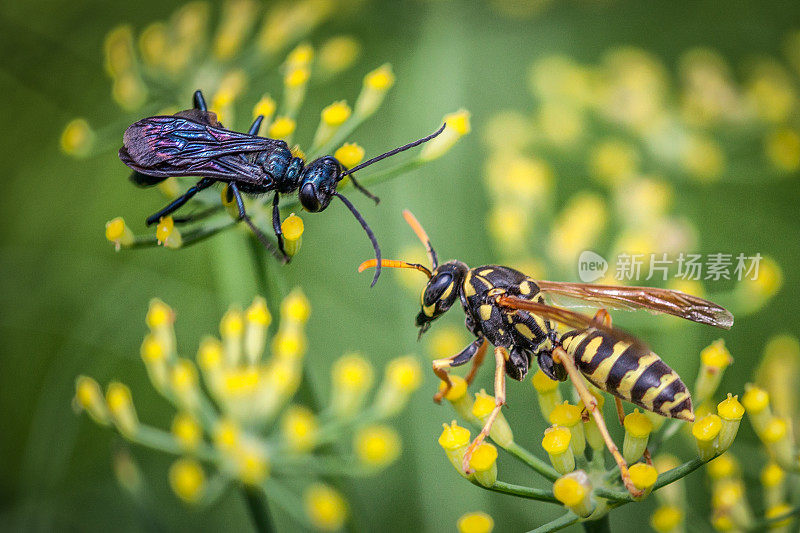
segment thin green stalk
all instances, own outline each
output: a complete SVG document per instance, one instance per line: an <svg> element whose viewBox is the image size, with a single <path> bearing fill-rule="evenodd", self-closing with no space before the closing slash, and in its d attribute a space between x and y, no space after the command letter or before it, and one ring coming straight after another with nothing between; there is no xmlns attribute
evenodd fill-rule
<svg viewBox="0 0 800 533"><path fill-rule="evenodd" d="M487 490L506 494L528 499L553 503L559 503L551 491L507 483L498 480L490 487L486 487L472 480L473 484Z"/></svg>
<svg viewBox="0 0 800 533"><path fill-rule="evenodd" d="M655 491L688 475L720 454L718 454L707 461L697 458L689 461L658 476L658 478L652 490ZM626 491L617 491L601 487L597 487L594 492L599 496L619 502L630 502L637 501Z"/></svg>
<svg viewBox="0 0 800 533"><path fill-rule="evenodd" d="M172 435L172 434L154 427L140 424L137 429L136 433L131 437L132 441L146 447L159 450L174 455L182 455L184 451ZM193 452L196 457L205 461L214 462L218 460L217 454L212 449L205 445L201 445Z"/></svg>
<svg viewBox="0 0 800 533"><path fill-rule="evenodd" d="M236 225L237 221L228 217L212 225L196 228L185 232L181 231L182 248L190 246L213 236ZM161 245L155 236L136 236L132 244L122 249L136 249L156 247Z"/></svg>
<svg viewBox="0 0 800 533"><path fill-rule="evenodd" d="M537 472L551 481L554 481L560 477L560 475L551 465L535 456L529 451L515 442L504 449L509 453L516 457L524 463L529 466Z"/></svg>
<svg viewBox="0 0 800 533"><path fill-rule="evenodd" d="M578 522L581 519L573 513L568 513L529 532L530 533L548 533L558 531Z"/></svg>
<svg viewBox="0 0 800 533"><path fill-rule="evenodd" d="M275 531L264 492L260 488L256 488L247 486L243 486L242 488L248 508L256 530L260 533L271 533Z"/></svg>
<svg viewBox="0 0 800 533"><path fill-rule="evenodd" d="M588 533L610 533L610 519L608 514L606 514L601 517L595 520L588 520L581 523L584 529Z"/></svg>

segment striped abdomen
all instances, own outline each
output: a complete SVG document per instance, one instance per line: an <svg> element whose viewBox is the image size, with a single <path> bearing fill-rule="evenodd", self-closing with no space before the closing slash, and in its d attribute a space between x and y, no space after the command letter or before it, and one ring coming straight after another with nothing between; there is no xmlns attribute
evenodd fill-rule
<svg viewBox="0 0 800 533"><path fill-rule="evenodd" d="M616 339L611 334L592 329L571 331L563 335L561 341L566 352L573 357L579 370L593 384L603 390L648 410L668 417L693 421L694 417L690 394L678 374L663 362L659 356L643 346Z"/></svg>

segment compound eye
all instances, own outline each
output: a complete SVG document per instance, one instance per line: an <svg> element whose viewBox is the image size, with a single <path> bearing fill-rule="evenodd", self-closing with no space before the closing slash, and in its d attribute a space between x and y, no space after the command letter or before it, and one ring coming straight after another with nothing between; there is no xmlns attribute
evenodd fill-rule
<svg viewBox="0 0 800 533"><path fill-rule="evenodd" d="M441 298L444 293L453 281L452 275L448 273L441 273L433 278L427 285L423 298L424 305L428 306L432 305Z"/></svg>

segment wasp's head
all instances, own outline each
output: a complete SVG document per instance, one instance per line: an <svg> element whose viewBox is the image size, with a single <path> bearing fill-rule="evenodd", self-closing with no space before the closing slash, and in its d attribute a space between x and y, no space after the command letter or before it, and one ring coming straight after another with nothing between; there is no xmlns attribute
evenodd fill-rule
<svg viewBox="0 0 800 533"><path fill-rule="evenodd" d="M458 298L460 293L460 288L468 270L467 265L459 261L452 260L440 265L433 271L430 279L421 294L421 309L416 318L415 323L420 329L420 335L429 329L431 322L449 310Z"/></svg>
<svg viewBox="0 0 800 533"><path fill-rule="evenodd" d="M402 215L425 246L433 271L422 265L398 260L367 260L359 266L359 271L375 266L416 269L426 274L429 280L421 294L421 309L416 318L416 324L420 329L420 336L429 329L431 322L449 310L460 294L460 288L468 271L467 265L459 261L453 260L439 265L437 256L426 233L417 220L409 211L405 210Z"/></svg>
<svg viewBox="0 0 800 533"><path fill-rule="evenodd" d="M302 171L298 194L300 202L305 209L310 212L318 212L323 210L327 207L336 191L336 187L342 170L341 164L334 157L326 156L315 160Z"/></svg>

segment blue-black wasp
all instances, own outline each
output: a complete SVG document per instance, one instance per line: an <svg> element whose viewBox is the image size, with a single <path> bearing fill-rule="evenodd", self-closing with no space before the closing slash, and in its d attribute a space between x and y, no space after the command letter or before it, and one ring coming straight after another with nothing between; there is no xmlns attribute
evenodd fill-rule
<svg viewBox="0 0 800 533"><path fill-rule="evenodd" d="M488 344L495 345L495 408L485 421L484 427L465 453L463 467L467 472L471 454L488 434L505 401L505 375L519 381L524 379L535 357L541 370L553 380L564 381L569 377L587 409L593 416L608 448L619 466L623 481L631 494L639 494L630 479L625 461L609 435L595 399L584 384L584 378L600 389L614 395L621 420L623 415L621 399L663 416L692 421L694 416L690 394L678 375L642 342L622 330L611 327L611 318L605 309L644 309L726 329L733 325L733 316L724 308L710 301L678 291L658 288L585 284L536 280L514 269L499 265L486 265L470 268L458 259L440 263L426 232L409 210L402 214L426 248L431 267L399 260L367 260L359 266L359 271L378 266L415 269L424 273L429 279L421 294L421 308L415 320L420 336L459 300L465 313L465 326L477 338L458 354L432 362L433 370L445 385L433 398L439 403L453 385L447 370L473 361L465 380L469 385L484 358ZM546 304L546 300L602 307L594 317ZM559 335L555 322L574 328Z"/></svg>
<svg viewBox="0 0 800 533"><path fill-rule="evenodd" d="M441 133L445 124L432 134L387 152L349 169L332 156L321 157L306 165L304 159L293 156L286 141L257 136L264 116L257 116L246 134L224 129L214 113L209 111L202 93L199 89L193 96L194 108L166 116L153 116L135 122L125 131L119 157L133 172L130 179L139 186L152 186L170 177L200 177L198 182L164 208L146 219L147 225L155 224L187 203L194 195L218 182L228 184L228 201L236 201L239 218L246 223L266 248L284 262L290 260L284 249L279 217L279 194L297 191L300 203L309 212L319 212L326 208L334 196L340 199L360 223L372 243L379 265L381 256L379 245L370 227L352 203L336 190L337 184L348 174L355 188L377 203L380 199L356 182L353 173L376 162L427 142ZM272 222L278 245L278 251L247 215L241 194L256 195L274 192ZM373 286L379 277L379 267L372 281Z"/></svg>

